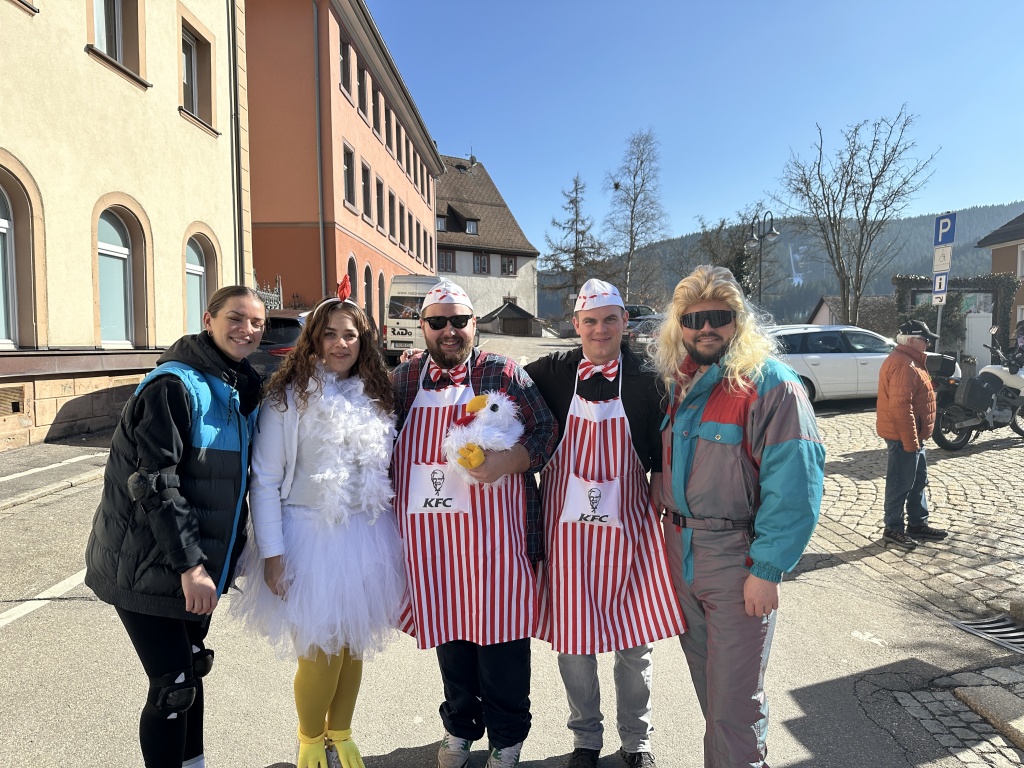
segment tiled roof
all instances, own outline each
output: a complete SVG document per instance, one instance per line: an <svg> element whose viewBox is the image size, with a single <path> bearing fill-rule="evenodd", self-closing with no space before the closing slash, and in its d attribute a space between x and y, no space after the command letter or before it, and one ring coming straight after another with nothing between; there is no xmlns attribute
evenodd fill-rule
<svg viewBox="0 0 1024 768"><path fill-rule="evenodd" d="M981 248L991 247L1024 239L1024 213L994 231L985 237L977 243L976 247Z"/></svg>
<svg viewBox="0 0 1024 768"><path fill-rule="evenodd" d="M533 319L534 315L530 314L527 310L509 302L504 304L500 307L486 314L477 321L480 323L485 323L490 322L497 318L508 319L514 319L518 318L529 319Z"/></svg>
<svg viewBox="0 0 1024 768"><path fill-rule="evenodd" d="M468 159L441 155L447 170L436 183L436 212L438 216L449 216L449 227L454 219L460 223L468 219L478 220L478 235L471 235L464 232L435 232L438 250L447 248L498 253L519 254L536 257L540 253L527 239L482 163L471 165Z"/></svg>

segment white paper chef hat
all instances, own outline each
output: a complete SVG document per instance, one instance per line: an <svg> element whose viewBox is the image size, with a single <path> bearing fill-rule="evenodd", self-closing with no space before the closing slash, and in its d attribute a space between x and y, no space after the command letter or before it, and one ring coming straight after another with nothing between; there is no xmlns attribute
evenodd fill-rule
<svg viewBox="0 0 1024 768"><path fill-rule="evenodd" d="M457 304L466 306L473 312L473 304L465 290L456 284L446 279L441 279L426 295L422 304L422 310L435 304Z"/></svg>
<svg viewBox="0 0 1024 768"><path fill-rule="evenodd" d="M625 307L618 290L615 286L605 281L597 279L590 279L582 286L574 307L574 311L594 309L604 306L614 306Z"/></svg>

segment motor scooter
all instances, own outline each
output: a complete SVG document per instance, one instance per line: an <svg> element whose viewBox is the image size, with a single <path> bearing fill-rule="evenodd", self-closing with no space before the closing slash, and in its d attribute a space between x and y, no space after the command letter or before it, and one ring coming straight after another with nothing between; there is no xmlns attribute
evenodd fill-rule
<svg viewBox="0 0 1024 768"><path fill-rule="evenodd" d="M1009 426L1016 434L1024 437L1024 374L1020 371L1024 365L1024 349L1019 348L1006 355L996 343L994 346L985 345L1001 363L984 366L977 375L964 380L934 372L932 378L936 396L936 420L933 437L938 446L949 451L960 450L980 433ZM999 331L998 325L989 330L993 336Z"/></svg>

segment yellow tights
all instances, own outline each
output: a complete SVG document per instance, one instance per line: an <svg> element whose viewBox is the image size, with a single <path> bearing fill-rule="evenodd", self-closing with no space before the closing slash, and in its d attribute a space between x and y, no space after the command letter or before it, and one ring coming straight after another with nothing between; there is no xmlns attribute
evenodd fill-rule
<svg viewBox="0 0 1024 768"><path fill-rule="evenodd" d="M318 650L315 658L298 658L298 667L294 681L294 692L300 732L312 738L325 732L325 716L326 728L333 731L350 729L361 680L362 660L352 658L346 648L340 654L328 655Z"/></svg>

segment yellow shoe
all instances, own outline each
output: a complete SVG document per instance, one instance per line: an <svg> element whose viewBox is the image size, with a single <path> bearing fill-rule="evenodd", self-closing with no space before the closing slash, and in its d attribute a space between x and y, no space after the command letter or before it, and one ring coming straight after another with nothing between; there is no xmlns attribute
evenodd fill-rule
<svg viewBox="0 0 1024 768"><path fill-rule="evenodd" d="M298 753L296 760L296 768L329 768L325 739L326 731L315 737L307 737L299 729L297 733L299 742Z"/></svg>
<svg viewBox="0 0 1024 768"><path fill-rule="evenodd" d="M326 735L328 768L365 768L362 758L357 746L351 738L352 729L328 730Z"/></svg>

